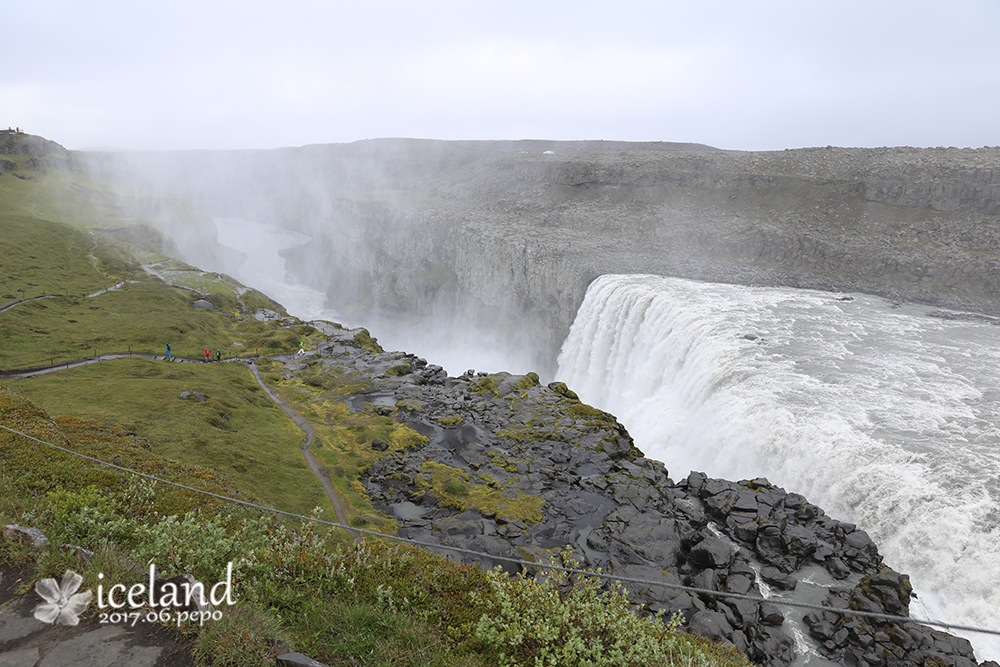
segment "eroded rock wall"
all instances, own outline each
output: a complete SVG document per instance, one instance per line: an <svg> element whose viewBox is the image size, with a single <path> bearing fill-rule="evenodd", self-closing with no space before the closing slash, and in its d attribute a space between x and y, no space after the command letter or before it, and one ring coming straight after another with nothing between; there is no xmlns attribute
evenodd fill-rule
<svg viewBox="0 0 1000 667"><path fill-rule="evenodd" d="M275 223L312 235L315 241L289 254L296 277L328 293L333 304L350 312L374 311L404 318L447 317L464 326L474 322L503 336L525 335L537 350L539 363L551 363L591 280L604 273L650 273L724 282L865 292L1000 315L1000 148L815 148L767 152L724 151L691 144L599 142L455 142L380 140L353 144L225 153L216 151L101 157L93 162L106 175L125 165L131 178L165 184L217 214Z"/></svg>

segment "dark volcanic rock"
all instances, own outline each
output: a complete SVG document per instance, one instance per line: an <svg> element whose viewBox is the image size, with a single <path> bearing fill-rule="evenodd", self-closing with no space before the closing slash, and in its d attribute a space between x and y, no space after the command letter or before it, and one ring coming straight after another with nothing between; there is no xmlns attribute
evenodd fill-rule
<svg viewBox="0 0 1000 667"><path fill-rule="evenodd" d="M360 478L375 506L400 519L399 535L444 548L459 547L484 554L456 556L513 573L539 566L514 564L510 559L545 565L553 553L568 552L582 567L598 568L627 580L624 587L639 609L681 613L691 631L733 643L759 665L788 665L796 658L783 607L761 597L772 586L794 600L806 575L827 570L843 587L829 590L828 612L805 616L815 650L842 664L895 665L916 664L975 664L968 643L911 622L893 623L843 614L855 610L907 616L911 590L908 578L883 566L875 543L854 525L835 521L799 494L789 493L761 478L733 483L694 472L675 485L663 464L645 459L615 417L581 403L566 385L541 386L536 375L469 373L454 379L411 355L363 350L351 332L329 329L330 342L309 361L309 372L348 378L362 373L371 380L364 391L341 398L352 409L390 415L426 437L426 443L401 449L376 438L366 446L379 457ZM295 373L300 363L290 358L286 369Z"/></svg>

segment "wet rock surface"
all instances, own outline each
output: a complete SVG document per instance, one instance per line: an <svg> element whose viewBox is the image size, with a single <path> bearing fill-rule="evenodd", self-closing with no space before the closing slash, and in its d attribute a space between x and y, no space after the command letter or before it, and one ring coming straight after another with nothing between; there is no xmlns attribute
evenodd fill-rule
<svg viewBox="0 0 1000 667"><path fill-rule="evenodd" d="M560 383L540 385L536 376L468 372L457 378L413 355L365 350L352 332L326 328L330 343L305 357L285 360L287 374L321 369L338 374L363 373L372 381L366 390L342 397L351 410L391 416L427 437L427 444L396 451L372 440L371 450L385 453L360 478L374 505L400 523L399 536L436 546L449 557L515 572L535 569L503 558L547 565L550 557L568 550L582 567L597 568L625 579L630 596L645 612L681 612L691 632L731 642L760 665L789 665L805 651L835 664L881 666L940 664L960 666L977 664L969 642L917 624L843 615L835 609L907 616L911 589L908 578L884 566L877 547L863 530L829 516L802 496L773 485L764 478L732 482L693 471L675 481L662 463L645 458L613 416L581 403L571 389ZM781 605L786 599L823 606L815 611ZM480 555L449 551L449 547L472 550Z"/></svg>

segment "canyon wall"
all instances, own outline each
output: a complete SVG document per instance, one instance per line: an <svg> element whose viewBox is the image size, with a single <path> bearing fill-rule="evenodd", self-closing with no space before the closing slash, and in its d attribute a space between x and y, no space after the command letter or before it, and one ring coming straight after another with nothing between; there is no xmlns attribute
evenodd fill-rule
<svg viewBox="0 0 1000 667"><path fill-rule="evenodd" d="M287 253L297 278L328 293L332 308L410 322L446 319L534 349L539 370L549 368L591 280L604 273L650 273L741 284L776 285L874 293L896 299L999 314L1000 302L1000 149L902 148L851 149L828 147L766 152L725 151L693 144L597 142L446 142L411 140L375 140L346 145L314 146L276 151L204 152L90 156L105 172L127 166L132 178L192 198L212 213L275 223L312 235L314 241Z"/></svg>

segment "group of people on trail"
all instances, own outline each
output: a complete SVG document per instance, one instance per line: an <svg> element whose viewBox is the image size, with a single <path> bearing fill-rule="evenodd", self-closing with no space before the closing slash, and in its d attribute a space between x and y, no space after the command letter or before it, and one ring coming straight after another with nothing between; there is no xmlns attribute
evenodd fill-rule
<svg viewBox="0 0 1000 667"><path fill-rule="evenodd" d="M168 343L166 343L166 361L172 361L172 354L171 345ZM211 362L211 355L210 350L206 347L204 350L205 359L205 363ZM218 349L216 353L216 362L221 362L221 349Z"/></svg>
<svg viewBox="0 0 1000 667"><path fill-rule="evenodd" d="M172 361L172 352L170 343L166 343L166 355L165 359L168 361ZM304 356L306 352L304 341L300 343L300 347L295 356ZM212 362L210 350L206 347L204 350L205 363ZM217 349L215 362L221 362L221 349Z"/></svg>

